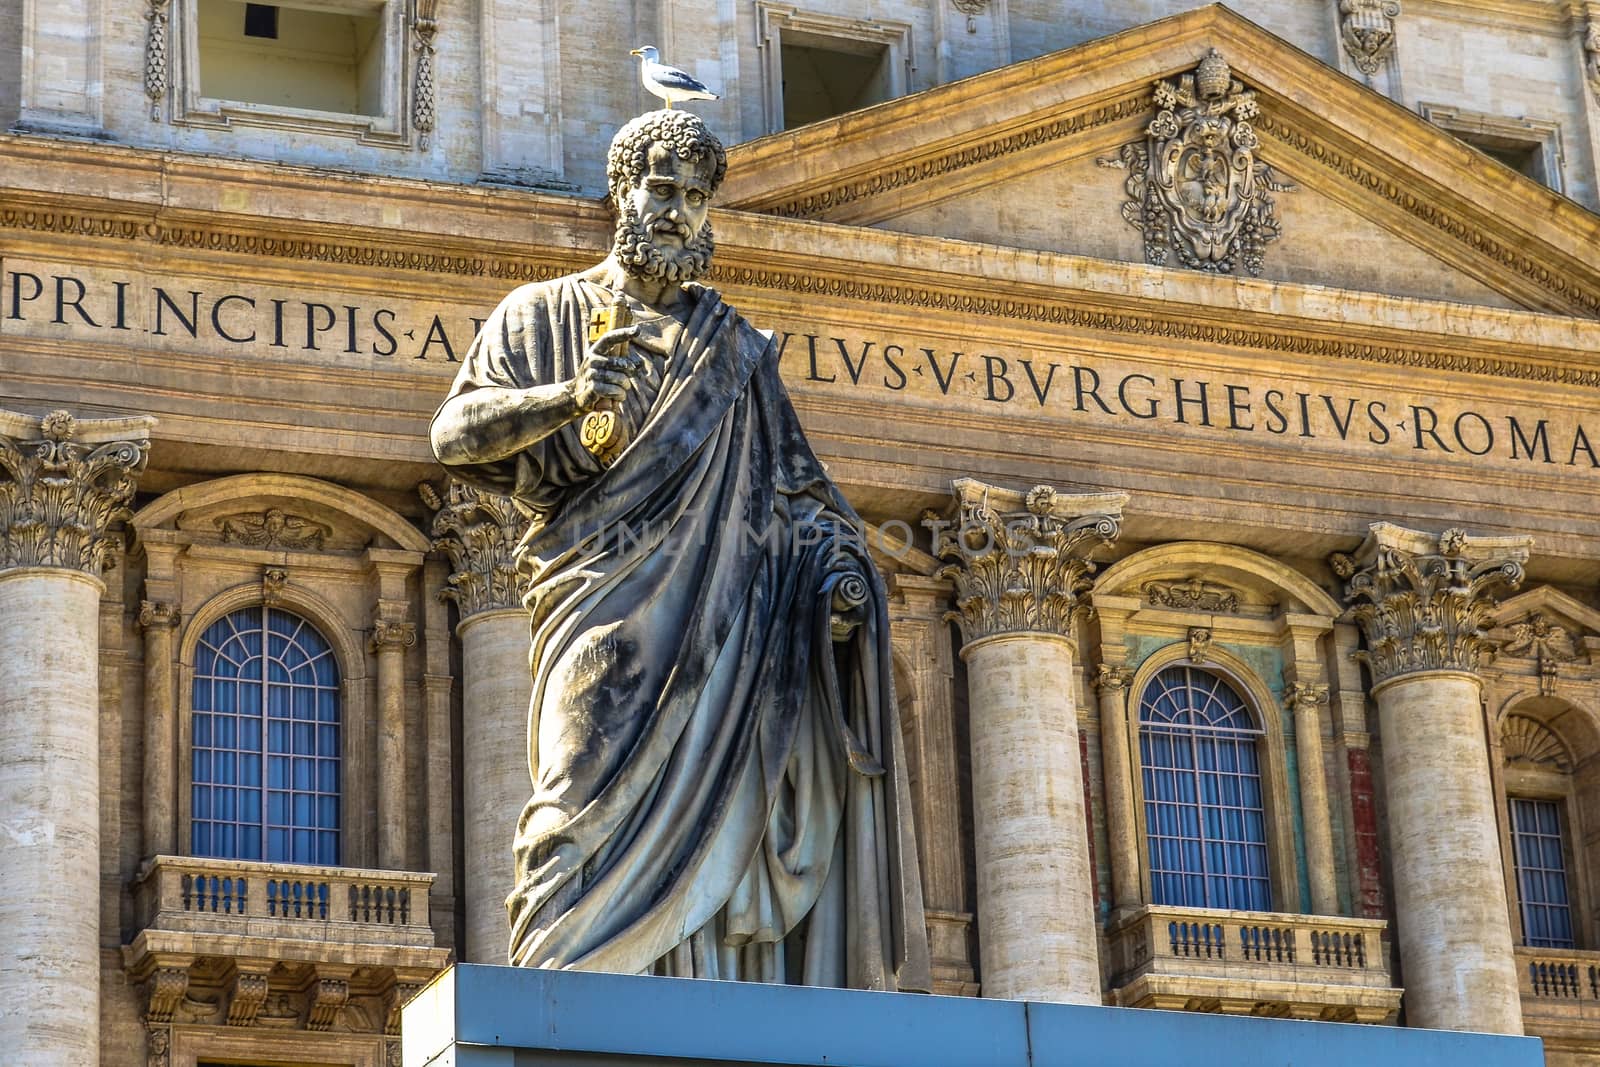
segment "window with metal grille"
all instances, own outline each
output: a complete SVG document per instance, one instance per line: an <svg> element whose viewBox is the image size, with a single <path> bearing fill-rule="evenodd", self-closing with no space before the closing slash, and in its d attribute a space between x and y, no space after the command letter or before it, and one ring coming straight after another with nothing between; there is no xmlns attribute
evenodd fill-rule
<svg viewBox="0 0 1600 1067"><path fill-rule="evenodd" d="M1220 676L1198 667L1184 665L1167 668L1154 677L1141 695L1139 736L1153 904L1263 911L1272 909L1258 743L1262 733L1240 695Z"/></svg>
<svg viewBox="0 0 1600 1067"><path fill-rule="evenodd" d="M1560 801L1510 798L1510 808L1514 865L1525 944L1530 947L1575 948L1566 865L1564 831Z"/></svg>
<svg viewBox="0 0 1600 1067"><path fill-rule="evenodd" d="M193 685L191 851L194 856L324 864L339 863L341 729L338 670L330 645L309 622L287 611L262 605L232 612L207 628L198 645Z"/></svg>

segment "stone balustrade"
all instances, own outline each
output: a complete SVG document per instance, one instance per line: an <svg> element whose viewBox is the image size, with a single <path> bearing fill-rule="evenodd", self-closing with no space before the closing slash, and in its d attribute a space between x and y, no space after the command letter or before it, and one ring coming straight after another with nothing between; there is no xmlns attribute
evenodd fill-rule
<svg viewBox="0 0 1600 1067"><path fill-rule="evenodd" d="M129 975L143 990L151 1047L204 1049L215 1058L249 1047L241 1028L266 1027L281 1035L284 1050L296 1056L355 1057L341 1062L397 1062L399 1010L407 998L449 963L449 949L437 946L428 908L433 874L161 855L147 862L133 882L136 933L123 952ZM321 1044L296 1045L296 1032L313 1038Z"/></svg>
<svg viewBox="0 0 1600 1067"><path fill-rule="evenodd" d="M1520 988L1522 1017L1526 1033L1548 1040L1579 1039L1587 1052L1595 1052L1595 1035L1600 1032L1600 951L1517 947L1515 952Z"/></svg>
<svg viewBox="0 0 1600 1067"><path fill-rule="evenodd" d="M1402 990L1392 987L1384 920L1151 906L1142 906L1113 928L1109 940L1113 1003L1129 1006L1374 1023L1394 1021Z"/></svg>
<svg viewBox="0 0 1600 1067"><path fill-rule="evenodd" d="M136 912L143 928L186 933L278 937L350 944L408 945L431 948L435 939L429 923L429 890L435 876L425 873L378 871L260 862L160 856L148 864L135 884Z"/></svg>

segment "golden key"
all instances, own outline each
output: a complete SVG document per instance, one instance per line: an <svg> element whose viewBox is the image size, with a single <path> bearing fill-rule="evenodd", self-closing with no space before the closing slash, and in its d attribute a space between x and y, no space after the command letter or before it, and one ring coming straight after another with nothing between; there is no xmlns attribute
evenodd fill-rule
<svg viewBox="0 0 1600 1067"><path fill-rule="evenodd" d="M628 442L621 414L622 401L605 398L599 401L595 410L586 413L580 423L579 437L581 445L604 466L609 466L625 448ZM586 332L586 343L591 346L600 338L611 331L631 325L632 316L621 295L608 306L597 307L590 311Z"/></svg>

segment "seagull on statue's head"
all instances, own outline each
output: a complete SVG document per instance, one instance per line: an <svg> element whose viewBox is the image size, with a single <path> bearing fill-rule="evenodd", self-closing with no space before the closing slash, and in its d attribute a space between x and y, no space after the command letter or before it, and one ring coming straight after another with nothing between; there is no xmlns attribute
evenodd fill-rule
<svg viewBox="0 0 1600 1067"><path fill-rule="evenodd" d="M667 108L672 109L674 100L682 101L702 99L713 100L720 98L701 82L682 70L660 63L658 50L653 46L643 46L630 53L641 58L641 80L647 91L664 100Z"/></svg>

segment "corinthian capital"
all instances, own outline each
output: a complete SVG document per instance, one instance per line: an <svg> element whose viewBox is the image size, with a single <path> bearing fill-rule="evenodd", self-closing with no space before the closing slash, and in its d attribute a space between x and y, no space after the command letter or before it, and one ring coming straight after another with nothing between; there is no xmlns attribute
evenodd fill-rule
<svg viewBox="0 0 1600 1067"><path fill-rule="evenodd" d="M934 554L952 562L939 573L956 584L956 611L949 616L959 622L967 643L996 634L1012 632L1043 632L1069 636L1080 595L1091 587L1095 564L1089 557L1093 551L1114 541L1120 532L1121 510L1128 497L1118 493L1067 495L1041 484L1024 493L960 478L953 483L957 515L953 522L926 515L923 523L932 529Z"/></svg>
<svg viewBox="0 0 1600 1067"><path fill-rule="evenodd" d="M1363 629L1368 649L1358 655L1370 666L1375 683L1417 672L1440 670L1475 670L1483 653L1490 648L1487 632L1494 603L1491 593L1500 588L1511 590L1520 586L1532 541L1528 536L1473 537L1453 528L1437 535L1376 522L1355 555L1336 554L1329 560L1335 572L1346 581L1347 615Z"/></svg>
<svg viewBox="0 0 1600 1067"><path fill-rule="evenodd" d="M106 565L112 527L129 514L127 506L134 496L137 478L146 465L152 417L77 420L65 411L53 411L42 419L0 410L0 569L37 566L77 569L98 576Z"/></svg>
<svg viewBox="0 0 1600 1067"><path fill-rule="evenodd" d="M486 610L519 606L521 602L514 560L514 550L528 523L507 496L484 492L452 479L443 498L426 482L417 487L425 503L435 511L431 529L435 547L445 552L453 565L449 588L441 595L457 601L463 619Z"/></svg>
<svg viewBox="0 0 1600 1067"><path fill-rule="evenodd" d="M381 619L376 621L369 637L369 649L375 653L388 649L406 649L416 644L416 627L414 623Z"/></svg>

